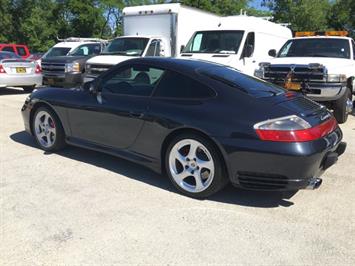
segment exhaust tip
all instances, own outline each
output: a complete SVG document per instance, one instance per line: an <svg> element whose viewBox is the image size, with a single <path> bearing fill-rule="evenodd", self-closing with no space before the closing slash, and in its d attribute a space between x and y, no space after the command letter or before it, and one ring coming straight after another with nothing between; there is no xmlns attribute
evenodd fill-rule
<svg viewBox="0 0 355 266"><path fill-rule="evenodd" d="M309 190L314 190L319 188L320 187L322 183L322 179L318 178L311 178L307 187L305 188Z"/></svg>

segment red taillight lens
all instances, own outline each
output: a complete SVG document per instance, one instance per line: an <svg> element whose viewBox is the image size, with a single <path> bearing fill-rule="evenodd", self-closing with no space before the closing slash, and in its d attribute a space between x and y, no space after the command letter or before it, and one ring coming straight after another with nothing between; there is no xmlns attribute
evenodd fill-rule
<svg viewBox="0 0 355 266"><path fill-rule="evenodd" d="M261 140L269 141L286 142L303 142L315 140L323 137L334 131L338 125L334 117L332 117L326 121L318 125L311 127L307 122L300 118L296 116L289 116L291 117L286 117L267 121L259 123L254 126L256 132Z"/></svg>
<svg viewBox="0 0 355 266"><path fill-rule="evenodd" d="M2 65L0 63L0 74L5 73L6 73L6 72Z"/></svg>
<svg viewBox="0 0 355 266"><path fill-rule="evenodd" d="M37 74L42 73L42 70L39 64L36 64L35 73Z"/></svg>

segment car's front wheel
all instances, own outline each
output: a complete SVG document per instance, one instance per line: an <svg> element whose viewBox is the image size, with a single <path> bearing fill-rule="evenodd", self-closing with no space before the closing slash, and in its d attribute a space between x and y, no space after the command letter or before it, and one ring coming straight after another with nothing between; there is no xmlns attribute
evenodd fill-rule
<svg viewBox="0 0 355 266"><path fill-rule="evenodd" d="M228 182L223 166L223 162L220 154L212 143L199 135L191 134L184 134L175 138L168 147L165 158L166 171L170 179L176 188L185 195L196 198L205 198L215 193L224 187Z"/></svg>
<svg viewBox="0 0 355 266"><path fill-rule="evenodd" d="M335 102L334 111L334 115L337 121L341 124L346 122L349 114L350 113L352 112L352 104L353 106L352 98L352 94L349 88L348 88L344 95L339 99Z"/></svg>
<svg viewBox="0 0 355 266"><path fill-rule="evenodd" d="M65 136L63 128L59 119L53 111L46 107L41 107L36 110L33 118L32 125L33 132L36 140L39 145L43 150L52 152L60 149L65 146Z"/></svg>

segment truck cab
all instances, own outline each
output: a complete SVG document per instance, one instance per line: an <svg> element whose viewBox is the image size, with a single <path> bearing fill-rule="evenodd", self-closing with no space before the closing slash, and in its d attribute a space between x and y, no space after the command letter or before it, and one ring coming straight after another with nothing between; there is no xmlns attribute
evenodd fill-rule
<svg viewBox="0 0 355 266"><path fill-rule="evenodd" d="M182 51L180 56L184 57L200 59L218 63L235 68L246 74L250 75L254 75L254 70L258 67L258 63L271 58L268 54L269 49L279 49L287 39L292 37L291 30L282 25L271 22L266 19L244 15L238 16L224 17L217 21L215 25L209 29L195 32L184 49Z"/></svg>
<svg viewBox="0 0 355 266"><path fill-rule="evenodd" d="M90 58L101 53L106 45L107 41L98 39L80 38L71 38L59 43L54 46L42 57L41 62L43 74L43 84L46 85L60 87L74 87L82 84L86 61Z"/></svg>
<svg viewBox="0 0 355 266"><path fill-rule="evenodd" d="M324 33L306 32L300 32L296 33L296 37L289 40L285 43L278 53L275 51L269 51L275 57L268 61L262 62L259 67L255 72L255 76L283 87L290 90L299 91L303 93L312 99L323 104L329 108L334 110L334 115L339 123L343 123L347 121L348 114L352 112L352 95L354 94L355 82L355 44L353 39L346 37L347 32L340 32L333 31Z"/></svg>
<svg viewBox="0 0 355 266"><path fill-rule="evenodd" d="M112 66L129 59L137 57L154 56L170 56L171 52L168 45L167 46L168 41L160 36L126 36L122 37L119 37L113 40L105 49L101 54L90 59L86 62L84 82L87 82L92 80L102 73L108 70Z"/></svg>
<svg viewBox="0 0 355 266"><path fill-rule="evenodd" d="M0 51L11 52L16 54L24 59L26 59L31 55L29 50L27 46L26 45L18 44L1 44L0 42Z"/></svg>

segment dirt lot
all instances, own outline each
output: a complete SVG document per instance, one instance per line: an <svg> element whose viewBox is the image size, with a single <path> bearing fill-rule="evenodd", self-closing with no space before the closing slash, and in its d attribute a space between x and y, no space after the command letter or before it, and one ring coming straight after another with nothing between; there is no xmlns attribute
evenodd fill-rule
<svg viewBox="0 0 355 266"><path fill-rule="evenodd" d="M349 147L337 164L325 173L321 189L314 191L300 191L296 194L251 192L239 190L230 186L209 200L195 200L177 194L167 179L144 168L114 157L78 148L70 147L58 154L47 154L37 148L33 139L24 132L20 109L27 95L18 90L0 90L0 196L1 212L0 265L100 265L125 264L208 264L279 265L355 265L355 116L351 117L342 128Z"/></svg>

